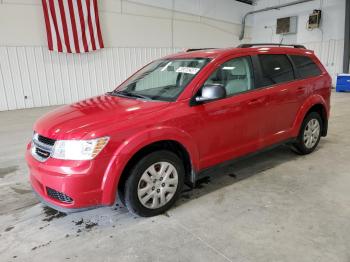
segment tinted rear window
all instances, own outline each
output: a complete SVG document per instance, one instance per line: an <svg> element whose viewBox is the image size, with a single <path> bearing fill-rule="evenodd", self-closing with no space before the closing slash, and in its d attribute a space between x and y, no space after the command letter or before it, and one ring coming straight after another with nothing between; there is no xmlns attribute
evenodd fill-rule
<svg viewBox="0 0 350 262"><path fill-rule="evenodd" d="M262 69L262 85L265 86L277 84L292 81L294 80L294 74L292 65L290 61L286 55L259 55L259 57Z"/></svg>
<svg viewBox="0 0 350 262"><path fill-rule="evenodd" d="M296 67L298 71L299 78L303 79L320 75L322 73L318 66L313 62L311 58L305 56L293 55L292 54L291 58Z"/></svg>

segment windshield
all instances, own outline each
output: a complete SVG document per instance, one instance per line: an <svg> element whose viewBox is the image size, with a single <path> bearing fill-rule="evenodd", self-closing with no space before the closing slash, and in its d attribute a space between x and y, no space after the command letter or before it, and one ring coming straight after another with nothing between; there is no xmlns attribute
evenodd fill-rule
<svg viewBox="0 0 350 262"><path fill-rule="evenodd" d="M109 94L113 95L117 95L137 98L154 100L173 101L175 100L189 83L208 62L208 58L191 58L189 59L169 59L157 60L151 63L142 69L121 85L114 91Z"/></svg>

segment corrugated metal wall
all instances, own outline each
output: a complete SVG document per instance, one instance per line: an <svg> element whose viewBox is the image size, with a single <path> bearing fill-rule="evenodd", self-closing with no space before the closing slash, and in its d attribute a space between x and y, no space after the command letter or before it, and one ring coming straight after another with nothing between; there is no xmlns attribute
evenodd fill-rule
<svg viewBox="0 0 350 262"><path fill-rule="evenodd" d="M65 104L110 91L135 71L152 60L181 50L178 48L107 48L100 51L86 54L60 54L53 52L49 52L46 47L0 47L0 111L54 105Z"/></svg>
<svg viewBox="0 0 350 262"><path fill-rule="evenodd" d="M139 68L152 60L182 50L179 48L107 48L100 51L86 54L60 54L48 51L46 47L0 47L0 111L63 104L69 103L106 92L111 90ZM331 40L324 42L305 43L307 47L315 51L332 76L334 85L336 82L336 75L342 71L343 40Z"/></svg>
<svg viewBox="0 0 350 262"><path fill-rule="evenodd" d="M317 42L305 43L305 46L309 49L314 50L316 55L321 61L326 68L329 73L332 77L334 87L336 83L337 74L342 73L343 56L344 50L344 40L342 39L335 40L331 39L332 40L321 42Z"/></svg>

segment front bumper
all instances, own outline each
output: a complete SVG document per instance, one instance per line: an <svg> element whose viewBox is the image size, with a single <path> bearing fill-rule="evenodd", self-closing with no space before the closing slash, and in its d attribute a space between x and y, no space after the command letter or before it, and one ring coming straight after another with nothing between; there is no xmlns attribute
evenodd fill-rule
<svg viewBox="0 0 350 262"><path fill-rule="evenodd" d="M35 189L32 187L34 193L41 203L47 206L60 212L66 213L70 213L86 211L92 209L100 207L102 207L102 205L96 206L92 206L84 208L66 208L48 201L43 197L37 193Z"/></svg>
<svg viewBox="0 0 350 262"><path fill-rule="evenodd" d="M65 212L70 212L79 211L105 205L109 205L114 204L112 200L106 203L103 199L103 182L105 174L110 158L106 157L99 158L89 161L73 161L61 160L50 158L43 162L38 161L32 156L28 146L26 153L26 160L29 168L30 176L30 181L33 189L43 203L57 210ZM55 197L55 194L50 193L50 189L55 191L59 194L67 196L70 201L62 201L63 198Z"/></svg>

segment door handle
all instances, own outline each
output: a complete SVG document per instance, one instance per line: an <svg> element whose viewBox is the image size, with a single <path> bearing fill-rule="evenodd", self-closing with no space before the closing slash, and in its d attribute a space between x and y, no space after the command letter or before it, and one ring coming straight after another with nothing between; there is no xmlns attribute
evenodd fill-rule
<svg viewBox="0 0 350 262"><path fill-rule="evenodd" d="M248 105L254 105L263 103L265 101L265 97L261 97L263 98L258 98L250 100L248 103Z"/></svg>

